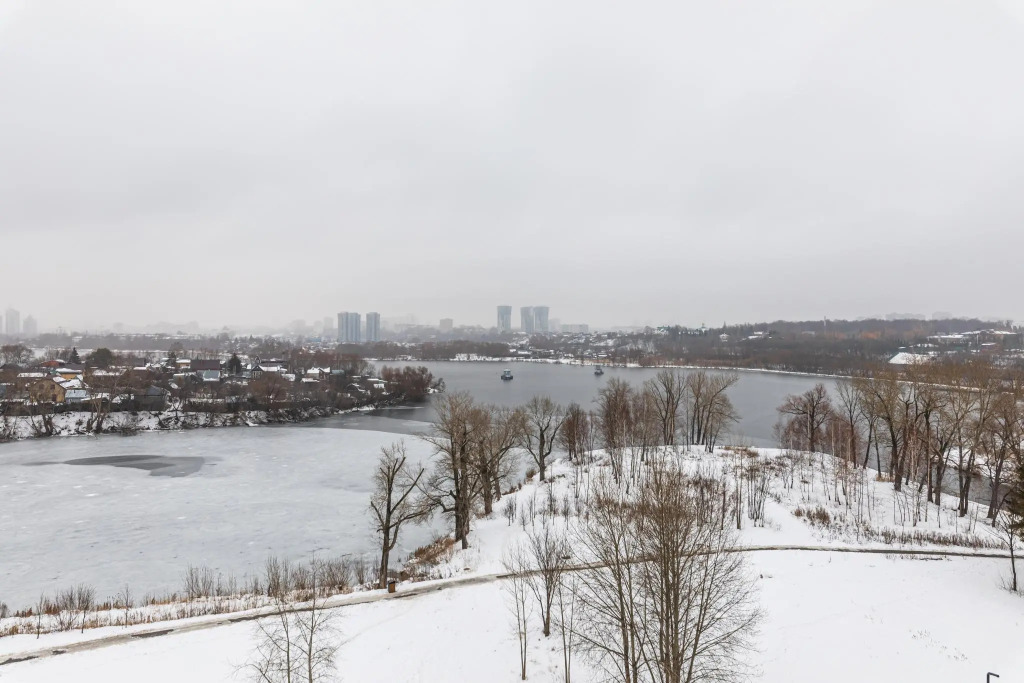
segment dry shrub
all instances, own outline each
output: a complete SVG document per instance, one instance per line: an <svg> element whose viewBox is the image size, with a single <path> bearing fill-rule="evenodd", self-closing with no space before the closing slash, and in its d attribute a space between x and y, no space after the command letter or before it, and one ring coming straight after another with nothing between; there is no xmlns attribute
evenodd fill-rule
<svg viewBox="0 0 1024 683"><path fill-rule="evenodd" d="M431 578L435 569L439 566L450 561L454 555L455 549L455 540L449 536L443 536L435 539L430 543L414 550L406 564L406 568L400 575L401 580L414 580Z"/></svg>
<svg viewBox="0 0 1024 683"><path fill-rule="evenodd" d="M813 508L802 506L798 506L793 512L794 516L805 519L810 525L824 528L828 528L832 526L833 519L828 510L823 505L819 505Z"/></svg>

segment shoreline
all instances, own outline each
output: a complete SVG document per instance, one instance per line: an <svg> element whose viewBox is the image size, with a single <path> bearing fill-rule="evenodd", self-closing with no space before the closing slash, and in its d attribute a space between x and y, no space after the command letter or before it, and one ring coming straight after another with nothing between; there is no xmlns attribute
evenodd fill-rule
<svg viewBox="0 0 1024 683"><path fill-rule="evenodd" d="M8 418L15 423L15 437L0 440L0 452L5 444L11 444L29 440L97 436L116 436L129 437L144 433L165 432L184 432L199 429L234 427L254 427L279 424L299 424L342 414L374 410L368 407L341 409L322 407L318 408L287 409L273 413L265 410L243 411L236 413L221 413L166 411L139 411L140 422L126 431L116 419L109 422L110 426L101 432L85 431L80 427L91 413L87 411L70 411L54 415L55 429L53 434L33 434L32 416L17 416ZM112 413L111 417L121 417L121 413ZM289 414L292 410L299 414Z"/></svg>
<svg viewBox="0 0 1024 683"><path fill-rule="evenodd" d="M639 369L652 369L710 370L726 372L742 372L787 375L806 377L820 377L830 379L849 379L852 375L845 375L805 372L790 370L782 370L766 368L741 368L728 366L663 364L647 365L642 365L634 363L612 363L575 360L562 360L504 357L476 357L474 358L460 358L440 360L417 360L418 363L527 363L589 367L601 366L608 368ZM368 361L380 363L387 362L380 359L367 359Z"/></svg>

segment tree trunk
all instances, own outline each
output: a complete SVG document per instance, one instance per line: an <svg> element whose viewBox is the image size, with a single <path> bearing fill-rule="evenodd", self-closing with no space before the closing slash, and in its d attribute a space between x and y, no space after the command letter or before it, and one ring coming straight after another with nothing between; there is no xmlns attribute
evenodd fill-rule
<svg viewBox="0 0 1024 683"><path fill-rule="evenodd" d="M1010 554L1012 578L1012 585L1011 590L1017 593L1018 587L1017 573L1015 563L1015 544L1012 538L1010 540Z"/></svg>
<svg viewBox="0 0 1024 683"><path fill-rule="evenodd" d="M387 574L389 561L390 547L390 540L391 532L390 527L385 527L383 533L382 549L378 587L383 589L387 587Z"/></svg>

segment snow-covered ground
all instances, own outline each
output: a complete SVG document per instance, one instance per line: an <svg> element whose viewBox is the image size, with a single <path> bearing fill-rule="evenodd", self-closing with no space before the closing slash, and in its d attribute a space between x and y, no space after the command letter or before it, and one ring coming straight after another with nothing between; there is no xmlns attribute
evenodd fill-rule
<svg viewBox="0 0 1024 683"><path fill-rule="evenodd" d="M983 680L986 671L997 672L1009 683L1024 680L1024 600L999 588L1007 568L998 560L963 559L924 561L883 556L790 551L749 554L766 616L752 661L764 683L788 683L825 680L835 683L906 680L944 683ZM337 672L346 681L518 681L517 645L503 591L496 582L401 600L389 600L336 610L341 635ZM198 632L150 639L0 668L0 679L14 683L38 683L67 680L82 683L225 681L246 680L237 669L249 659L255 642L253 623L238 623ZM529 679L537 681L561 681L561 652L555 635L545 640L536 629L530 641ZM583 660L573 663L575 681L600 680Z"/></svg>
<svg viewBox="0 0 1024 683"><path fill-rule="evenodd" d="M1002 674L999 683L1024 679L1024 599L1003 589L1011 568L1003 558L913 557L900 552L909 548L991 553L999 541L982 519L969 525L931 507L916 523L901 511L908 503L870 473L861 482L862 506L848 505L844 494L836 501L831 460L814 457L798 465L793 487L787 486L785 473L774 475L762 527L746 521L740 540L745 545L825 546L836 551L750 551L747 555L765 617L751 662L763 682L826 681L841 683L869 680L926 680L930 682L981 680L987 670ZM518 681L517 644L500 579L427 592L402 600L386 599L334 609L339 630L338 672L343 680L390 681ZM248 621L0 667L0 679L14 681L216 681L245 680L239 669L251 655L255 642L254 625ZM502 515L503 501L490 519L476 520L471 549L457 553L435 570L442 582L500 572L502 551L525 534L519 520L511 525ZM558 502L557 524L572 524L576 506L570 504L566 520L562 500L571 500L573 472L564 462L552 468L554 484L529 483L513 496L519 515L533 507L539 516L547 504L549 486ZM530 680L562 681L560 645L556 636L544 640L536 627L530 641ZM114 629L0 639L0 652L13 653L56 647L121 631ZM931 532L932 536L886 545L882 530ZM573 663L576 681L601 680L585 659ZM827 509L831 523L811 522L803 511ZM722 452L714 460L719 466L752 456ZM839 548L886 548L887 554L840 553ZM784 452L764 451L761 457L785 458ZM687 457L694 465L709 459L695 454ZM179 621L156 628L178 627Z"/></svg>

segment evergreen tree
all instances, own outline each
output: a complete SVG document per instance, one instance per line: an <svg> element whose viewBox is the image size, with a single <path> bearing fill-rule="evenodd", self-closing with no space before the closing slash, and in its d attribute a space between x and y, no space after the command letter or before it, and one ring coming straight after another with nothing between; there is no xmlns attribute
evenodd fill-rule
<svg viewBox="0 0 1024 683"><path fill-rule="evenodd" d="M236 354L233 354L227 363L227 369L229 374L235 376L242 374L242 363Z"/></svg>
<svg viewBox="0 0 1024 683"><path fill-rule="evenodd" d="M99 348L92 352L89 357L89 364L94 367L104 369L109 368L115 360L113 352L107 348Z"/></svg>
<svg viewBox="0 0 1024 683"><path fill-rule="evenodd" d="M69 358L69 362L75 364L81 364L81 360L76 347L73 347L72 351Z"/></svg>

